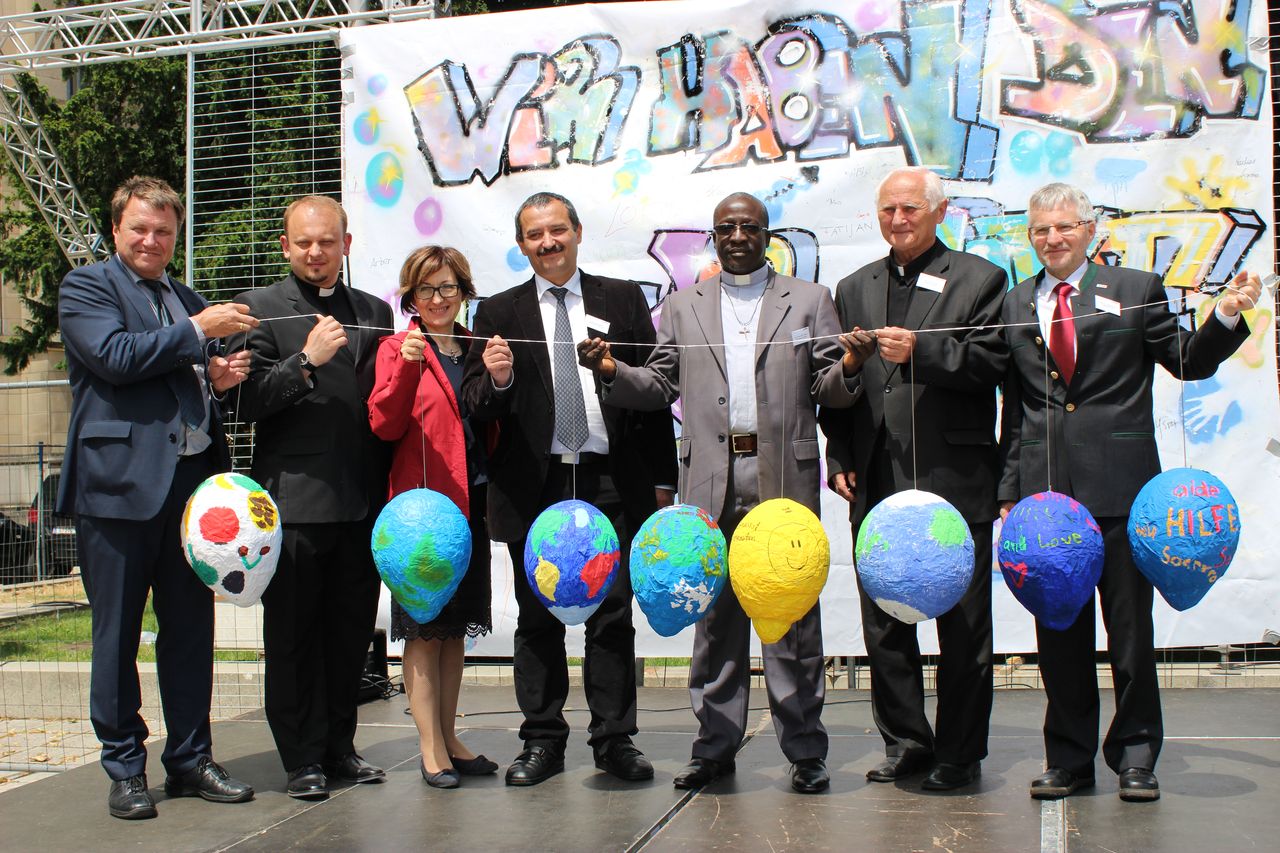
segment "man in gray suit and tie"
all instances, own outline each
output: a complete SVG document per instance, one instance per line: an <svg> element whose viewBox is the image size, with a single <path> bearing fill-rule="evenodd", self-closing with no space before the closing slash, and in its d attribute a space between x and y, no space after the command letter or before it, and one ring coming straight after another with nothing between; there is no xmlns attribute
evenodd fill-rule
<svg viewBox="0 0 1280 853"><path fill-rule="evenodd" d="M843 343L845 371L852 373L873 346L869 333L841 337L830 292L820 285L776 274L764 260L770 239L767 209L752 195L735 192L714 208L713 242L723 271L673 295L664 304L657 345L644 366L627 365L611 357L608 344L597 337L579 345L581 361L599 373L609 405L646 410L665 408L679 396L684 401L679 446L681 499L714 514L728 539L747 512L763 500L785 496L819 512L819 459L815 405L848 406L854 401L840 368ZM697 788L735 770L734 757L744 734L748 714L749 666L749 620L728 585L697 628L690 674L691 702L700 726L690 762L673 780L677 788ZM815 605L779 642L762 647L770 707L782 750L791 763L792 788L800 793L818 793L830 786L826 767L827 735L820 719L825 694L819 605Z"/></svg>

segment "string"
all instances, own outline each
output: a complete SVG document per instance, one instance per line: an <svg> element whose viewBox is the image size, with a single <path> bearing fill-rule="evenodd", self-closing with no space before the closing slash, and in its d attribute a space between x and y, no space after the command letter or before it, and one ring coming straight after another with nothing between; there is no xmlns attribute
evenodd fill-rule
<svg viewBox="0 0 1280 853"><path fill-rule="evenodd" d="M1179 412L1181 429L1183 464L1183 468L1188 467L1187 433L1185 407L1186 403L1185 396L1185 382L1184 375L1185 371L1183 359L1182 325L1176 314L1174 318L1177 338L1178 364ZM1186 308L1185 299L1182 304Z"/></svg>
<svg viewBox="0 0 1280 853"><path fill-rule="evenodd" d="M914 383L914 360L909 357L907 363L909 399L910 404L911 426L912 469L913 489L918 490L918 475L916 449L916 405Z"/></svg>
<svg viewBox="0 0 1280 853"><path fill-rule="evenodd" d="M1045 438L1046 458L1046 487L1049 492L1053 491L1052 482L1053 470L1052 443L1054 432L1053 420L1054 402L1050 392L1048 337L1046 334L1045 341L1045 350L1041 352L1044 376L1044 394L1046 417L1046 434ZM1057 320L1051 320L1050 325L1054 322L1060 322ZM1002 402L1007 405L1007 398Z"/></svg>

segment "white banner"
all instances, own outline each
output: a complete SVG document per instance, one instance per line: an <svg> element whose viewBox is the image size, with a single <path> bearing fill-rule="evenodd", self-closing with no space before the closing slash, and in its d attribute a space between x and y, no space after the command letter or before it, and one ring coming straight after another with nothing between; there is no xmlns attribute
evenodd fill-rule
<svg viewBox="0 0 1280 853"><path fill-rule="evenodd" d="M582 267L593 273L642 280L652 305L694 280L713 256L706 236L714 203L732 191L749 191L766 203L775 231L769 259L781 271L829 285L886 252L874 214L873 188L887 169L904 164L927 164L945 178L951 205L941 233L950 245L990 258L1018 281L1038 268L1025 236L1025 202L1032 189L1054 179L1082 186L1105 213L1094 253L1100 260L1160 272L1188 330L1205 314L1207 299L1242 268L1264 274L1273 269L1271 125L1265 4L1219 0L1067 5L1031 0L805 2L746 0L574 6L344 29L344 203L351 217L351 283L392 301L401 260L428 242L456 246L468 256L482 297L512 287L531 275L514 241L513 211L532 192L551 190L572 199L583 219ZM1280 431L1272 303L1245 315L1254 333L1213 379L1182 386L1162 375L1157 387L1157 425L1163 461L1209 469L1229 485L1241 508L1243 535L1234 564L1201 605L1180 614L1157 602L1157 641L1169 646L1258 641L1266 628L1280 629L1280 526L1271 505L1280 485L1280 459L1265 447ZM863 651L845 503L827 492L822 513L832 543L833 567L822 601L827 654L857 654ZM515 609L506 548L494 548L494 634L476 643L475 654L510 655ZM997 650L1034 650L1033 624L996 575L993 579ZM688 656L692 631L664 640L649 630L637 608L638 654ZM922 646L937 649L931 627L922 626Z"/></svg>

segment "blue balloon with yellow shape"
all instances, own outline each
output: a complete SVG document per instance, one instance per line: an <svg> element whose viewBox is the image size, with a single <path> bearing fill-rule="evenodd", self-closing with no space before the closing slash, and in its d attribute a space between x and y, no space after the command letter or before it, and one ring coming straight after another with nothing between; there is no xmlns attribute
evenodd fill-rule
<svg viewBox="0 0 1280 853"><path fill-rule="evenodd" d="M902 622L915 623L937 617L954 607L971 584L974 568L974 545L967 521L951 504L936 494L914 489L896 493L878 504L868 512L859 530L855 548L855 566L864 590L880 609Z"/></svg>
<svg viewBox="0 0 1280 853"><path fill-rule="evenodd" d="M662 508L649 517L632 540L629 565L634 596L656 633L665 637L674 635L684 628L704 618L722 590L728 577L726 540L713 517L699 506L681 504Z"/></svg>
<svg viewBox="0 0 1280 853"><path fill-rule="evenodd" d="M422 488L406 491L396 496L384 507L374 525L371 544L375 566L397 603L418 623L426 623L436 618L455 593L469 565L472 546L470 529L466 518L450 498L433 490Z"/></svg>
<svg viewBox="0 0 1280 853"><path fill-rule="evenodd" d="M1138 494L1131 509L1128 525L1129 540L1136 565L1173 608L1183 611L1198 603L1229 568L1239 543L1241 528L1239 509L1231 492L1220 479L1206 471L1184 467L1165 471L1148 482Z"/></svg>
<svg viewBox="0 0 1280 853"><path fill-rule="evenodd" d="M544 510L535 520L528 533L524 554L524 569L530 585L536 596L555 616L567 625L580 624L590 617L603 601L616 576L620 561L619 541L613 525L600 509L577 499L558 502Z"/></svg>
<svg viewBox="0 0 1280 853"><path fill-rule="evenodd" d="M1102 571L1104 551L1101 529L1089 511L1075 499L1049 490L1026 497L1011 509L1004 520L997 551L997 559L1006 584L1016 599L1044 625L1054 630L1065 630L1072 625L1083 607L1090 600Z"/></svg>

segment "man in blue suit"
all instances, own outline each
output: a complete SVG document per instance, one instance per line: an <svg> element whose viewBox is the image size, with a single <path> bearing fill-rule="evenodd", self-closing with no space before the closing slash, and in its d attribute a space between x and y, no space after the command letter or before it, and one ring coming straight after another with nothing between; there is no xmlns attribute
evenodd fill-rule
<svg viewBox="0 0 1280 853"><path fill-rule="evenodd" d="M198 796L214 802L241 802L253 798L253 788L232 778L212 758L209 713L212 689L213 597L183 559L178 531L186 499L206 477L231 468L216 398L248 376L249 352L217 356L217 339L259 325L242 304L212 305L167 274L185 207L167 182L138 176L123 182L112 198L114 257L70 272L60 286L59 315L72 393L72 407L57 511L75 515L83 583L91 605L93 650L89 713L103 747L101 761L112 782L108 803L111 815L126 819L153 818L157 813L145 777L147 727L139 712L141 700L136 661L144 606L150 589L159 630L156 642L157 673L168 735L162 759L167 772L165 791L168 796Z"/></svg>

